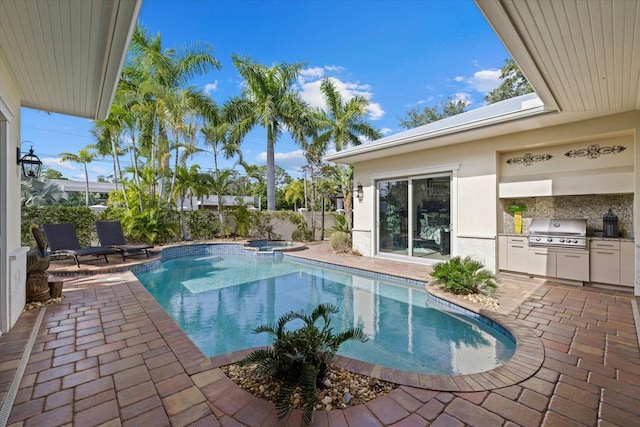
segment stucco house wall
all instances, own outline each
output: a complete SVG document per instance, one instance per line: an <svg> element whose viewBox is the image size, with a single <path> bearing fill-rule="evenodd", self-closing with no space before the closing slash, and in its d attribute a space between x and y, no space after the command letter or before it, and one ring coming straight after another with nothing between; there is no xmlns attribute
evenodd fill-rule
<svg viewBox="0 0 640 427"><path fill-rule="evenodd" d="M629 112L521 132L512 132L496 137L396 155L379 155L377 159L354 163L354 182L360 182L364 188L364 199L354 203L354 248L366 255L376 256L376 181L385 179L424 175L429 173L452 172L451 202L452 218L451 255L469 255L481 261L492 270L497 271L496 240L497 234L503 231L503 215L500 197L535 197L548 196L633 193L639 182L637 169L639 112ZM593 144L604 146L624 145L624 151L595 159L581 158L571 159L564 154L570 150L582 148ZM522 156L527 153L539 154L552 152L554 161L542 162L516 168L506 163L507 158ZM637 196L634 200L634 229L638 223Z"/></svg>
<svg viewBox="0 0 640 427"><path fill-rule="evenodd" d="M25 287L26 273L24 269L27 248L20 248L20 232L17 224L20 224L20 184L19 167L16 161L16 149L20 143L20 98L15 84L11 79L4 63L0 60L0 164L4 165L0 170L0 237L2 241L0 245L0 334L8 331L18 318L25 304Z"/></svg>

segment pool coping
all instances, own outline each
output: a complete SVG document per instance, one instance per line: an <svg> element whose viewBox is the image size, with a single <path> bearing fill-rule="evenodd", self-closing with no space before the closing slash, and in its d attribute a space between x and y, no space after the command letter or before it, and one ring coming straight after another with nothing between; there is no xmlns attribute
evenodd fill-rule
<svg viewBox="0 0 640 427"><path fill-rule="evenodd" d="M476 307L464 300L459 300L439 289L423 282L431 299L466 315L475 314L488 319L503 328L515 340L516 348L512 357L502 365L491 370L472 374L458 375L433 375L395 369L335 354L334 365L349 371L396 384L437 391L460 392L475 392L492 390L517 384L530 378L541 368L544 358L544 348L541 340L533 331L516 320L495 311ZM179 339L181 348L185 345L184 338L191 343L189 352L183 354L188 357L182 365L191 367L186 370L196 373L199 367L207 369L220 367L239 362L255 349L247 349L208 358L186 334L137 279L132 272L135 281L173 324L169 332L171 337L181 333L184 337ZM340 270L358 272L365 275L383 278L403 279L408 283L414 284L421 281L371 271L322 261L310 260L294 257L296 261L319 265L329 265ZM147 261L150 265L159 262L157 258ZM139 263L132 267L144 268ZM221 244L202 243L208 246ZM166 318L160 322L166 325ZM234 243L223 243L230 245Z"/></svg>

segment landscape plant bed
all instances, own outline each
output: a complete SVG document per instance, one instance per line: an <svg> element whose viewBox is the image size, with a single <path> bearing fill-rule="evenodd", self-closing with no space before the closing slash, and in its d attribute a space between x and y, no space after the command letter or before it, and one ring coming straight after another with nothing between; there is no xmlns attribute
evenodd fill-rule
<svg viewBox="0 0 640 427"><path fill-rule="evenodd" d="M328 370L327 375L323 383L325 388L318 390L318 402L315 407L316 411L322 410L343 409L347 407L365 403L369 401L388 394L399 385L354 373L332 365ZM256 364L241 366L237 364L222 366L223 372L242 388L257 397L273 402L279 391L281 384L268 377L262 376L258 373ZM291 408L295 409L303 406L298 392L291 403Z"/></svg>

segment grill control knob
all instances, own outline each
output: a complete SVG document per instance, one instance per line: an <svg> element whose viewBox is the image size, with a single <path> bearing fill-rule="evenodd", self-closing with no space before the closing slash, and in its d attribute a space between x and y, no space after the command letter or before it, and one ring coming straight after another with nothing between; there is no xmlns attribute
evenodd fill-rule
<svg viewBox="0 0 640 427"><path fill-rule="evenodd" d="M560 241L559 239L560 243L564 243L565 241L565 239L560 239ZM569 241L567 240L567 242L571 242Z"/></svg>
<svg viewBox="0 0 640 427"><path fill-rule="evenodd" d="M535 237L535 241L539 242L540 240L541 242L541 238L537 237L536 239Z"/></svg>
<svg viewBox="0 0 640 427"><path fill-rule="evenodd" d="M547 238L547 242L551 242L554 240L551 238Z"/></svg>

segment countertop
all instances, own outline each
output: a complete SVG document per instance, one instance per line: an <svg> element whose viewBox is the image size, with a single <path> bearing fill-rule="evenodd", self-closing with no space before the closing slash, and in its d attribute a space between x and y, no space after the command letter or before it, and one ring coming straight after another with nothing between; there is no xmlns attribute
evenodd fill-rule
<svg viewBox="0 0 640 427"><path fill-rule="evenodd" d="M617 241L622 242L620 241L634 242L634 238L616 237L612 237L592 236L587 236L587 240L610 241ZM498 236L517 237L521 237L528 238L528 234L523 233L519 234L513 233L499 233Z"/></svg>

